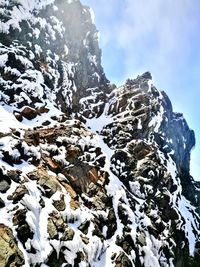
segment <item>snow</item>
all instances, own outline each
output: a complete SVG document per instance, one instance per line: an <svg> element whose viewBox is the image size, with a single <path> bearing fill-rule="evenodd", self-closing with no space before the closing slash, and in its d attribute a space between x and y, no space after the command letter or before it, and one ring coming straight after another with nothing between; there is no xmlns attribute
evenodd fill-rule
<svg viewBox="0 0 200 267"><path fill-rule="evenodd" d="M27 127L23 124L18 121L13 114L7 111L6 110L3 106L0 106L0 132L6 134L11 133L11 129L17 128L15 129L21 128L26 129Z"/></svg>
<svg viewBox="0 0 200 267"><path fill-rule="evenodd" d="M109 106L109 104L107 103L104 109L104 113L99 117L97 118L95 117L91 119L88 119L86 123L86 126L94 132L96 133L100 133L104 126L105 126L113 122L113 121L112 117L108 116L107 114ZM104 145L104 142L103 143Z"/></svg>
<svg viewBox="0 0 200 267"><path fill-rule="evenodd" d="M33 31L33 35L34 35L36 39L38 39L40 35L40 30L38 28L34 28Z"/></svg>
<svg viewBox="0 0 200 267"><path fill-rule="evenodd" d="M152 218L157 222L162 221L157 207L152 207L149 214L145 213L144 208L146 195L150 196L155 193L148 180L155 176L154 171L149 171L148 178L137 176L130 183L130 193L122 182L121 176L127 175L123 171L126 167L125 162L117 161L111 167L111 161L116 151L105 142L104 131L107 125L113 126L116 122L126 122L125 128L132 131L133 127L131 123L134 115L129 112L134 109L134 102L145 93L138 88L132 88L129 93L134 94L125 107L119 107L120 97L123 93L124 87L115 90L113 98L109 96L111 100L106 105L103 113L99 118L93 117L86 120L86 127L90 128L92 133L83 133L79 136L60 136L57 140L63 141L84 151L84 155L78 159L84 161L86 156L90 156L89 164L95 164L95 148L100 147L106 163L102 169L108 174L108 182L105 187L107 194L111 198L116 219L117 229L109 240L104 240L92 234L95 228L93 220L98 217L107 219L109 208L97 211L84 206L83 198L90 202L94 201L95 196L89 198L86 194L79 197L80 207L75 210L70 209L71 198L63 187L49 198L44 197L44 190L36 181L32 181L25 175L37 168L27 161L11 166L2 160L3 152L6 151L15 159L19 158L20 154L17 148L19 141L26 155L40 159L44 150L49 157L54 152L52 159L60 162L69 167L71 163L66 160L67 149L63 146L50 145L45 143L38 146L29 145L23 140L25 129L39 127L47 121L51 124L45 128L50 129L60 123L50 117L56 116L61 118L63 114L55 104L57 92L61 89L58 85L61 77L58 70L53 67L60 61L63 74L62 95L67 107L71 107L73 95L78 89L74 81L76 64L63 62L64 56L69 57L69 48L64 44L64 55L54 54L48 49L45 64L40 66L40 70L35 70L32 61L36 56L40 56L44 52L38 43L28 43L33 49L26 58L26 48L22 46L1 47L0 66L5 72L16 76L17 83L11 86L9 81L0 80L6 84L6 89L22 89L20 93L15 95L13 106L4 105L0 106L0 129L2 136L0 140L0 164L3 171L20 169L23 173L23 183L29 192L18 202L19 208L27 208L26 220L30 228L34 233L33 239L28 239L25 245L27 250L33 246L36 250L36 254L29 254L19 241L18 244L24 255L26 262L24 266L28 267L32 264L41 263L41 267L49 267L44 263L54 248L59 256L60 250L64 251L65 257L73 266L78 251L82 251L86 256L91 267L114 267L116 262L110 260L113 253L119 254L123 249L116 244L116 239L124 236L124 223L121 219L119 212L119 204L123 209L128 217L127 226L130 230L130 235L138 249L145 267L170 267L174 266L171 258L169 265L166 261L166 257L161 254L163 247L169 248L171 242L172 250L176 245L174 240L170 237L170 223L165 225L164 231L156 238L149 234L148 227L153 227ZM41 32L45 31L54 41L57 37L57 33L61 38L65 29L62 24L55 16L50 16L51 25L45 19L33 16L35 10L39 10L47 5L54 4L53 0L34 1L30 0L18 0L19 5L14 6L8 15L8 20L0 23L0 31L9 32L10 27L21 31L20 22L27 19L34 25L33 34L37 40L40 36ZM194 255L196 238L194 230L198 231L198 226L193 217L195 211L192 205L182 196L180 180L177 174L176 166L171 157L173 150L167 156L158 149L158 155L162 165L166 167L165 173L171 175L173 185L177 185L177 189L172 195L166 189L165 193L170 197L170 204L178 213L180 221L176 226L185 231L189 244L190 256ZM54 200L59 200L63 193L66 209L59 213L66 224L75 231L75 238L71 241L50 240L47 230L48 217L56 209L52 204ZM45 107L50 111L39 116L32 120L23 119L21 123L15 119L13 111L20 112L24 108L16 108L26 100L28 104L32 104L32 97L38 99L38 103L34 103L36 108ZM16 237L16 229L13 228L12 219L15 205L7 199L15 190L18 184L12 181L10 188L5 194L0 194L1 199L6 203L6 207L2 209L0 222L5 224L12 228ZM96 102L99 92L99 87L87 89L89 96L81 98L80 104L84 110L92 110L102 104L103 101ZM154 115L148 126L158 133L161 126L164 114L164 108L158 98L154 101L161 106ZM23 75L17 68L5 67L8 58L7 54L10 50L26 69ZM81 239L82 232L77 228L87 220L91 222L85 237L89 239L89 244L85 244ZM45 87L44 74L48 77L54 79L54 90ZM62 182L68 180L62 173L57 174L48 170L48 174ZM98 66L98 59L95 55L87 53L90 63ZM138 245L136 240L142 232L146 245L142 246ZM74 126L75 121L71 119L65 123L72 127L74 132L81 133ZM133 267L133 261L137 256L133 249L128 256ZM120 113L113 117L107 113L115 107ZM137 130L143 130L142 117L138 117ZM94 80L100 81L99 73L94 71L92 75ZM102 233L106 239L108 226L104 225ZM83 42L87 49L89 31L88 31ZM92 24L95 20L93 11L89 8ZM18 129L20 137L13 136L13 129ZM141 160L136 164L139 169L146 161ZM117 169L119 175L114 175L110 167ZM79 266L86 267L87 262L80 262ZM6 95L0 91L2 98L6 102ZM151 92L152 82L150 80L148 93ZM40 205L41 197L44 201L45 207ZM163 195L157 189L156 196ZM98 39L98 33L94 33L94 38ZM68 0L67 3L71 4L75 0ZM54 11L58 10L57 6L53 6ZM166 141L173 145L171 139ZM185 146L188 140L183 140ZM59 239L63 233L59 232ZM180 218L185 218L185 223Z"/></svg>
<svg viewBox="0 0 200 267"><path fill-rule="evenodd" d="M162 105L160 105L160 109L157 114L156 116L155 114L149 123L148 127L154 127L154 132L158 133L159 131L159 129L163 120L164 110L164 109Z"/></svg>
<svg viewBox="0 0 200 267"><path fill-rule="evenodd" d="M31 257L31 261L34 263L40 262L44 262L52 250L52 248L49 243L48 239L47 228L47 220L49 213L51 213L54 208L53 207L50 199L45 199L45 209L41 209L39 202L40 201L41 193L38 189L38 187L36 183L36 181L31 181L25 184L25 185L29 192L29 194L26 194L23 199L22 202L29 210L26 215L26 220L30 227L30 228L34 233L33 239L31 240L26 241L30 243L29 247L31 244L36 250L37 251L35 255Z"/></svg>
<svg viewBox="0 0 200 267"><path fill-rule="evenodd" d="M106 143L104 142L103 138L100 134L95 136L96 143L101 149L106 158L105 165L103 169L109 173L109 179L110 181L106 188L108 195L111 195L113 199L113 206L117 220L117 229L116 231L110 240L106 241L106 247L104 252L100 258L101 259L99 262L95 262L94 267L106 266L115 266L111 263L110 259L113 253L119 252L122 250L115 243L117 236L123 236L123 225L120 220L118 214L118 209L119 199L126 199L126 194L123 188L123 184L119 180L110 170L111 166L111 158L115 150L110 149ZM110 123L112 123L113 119L107 115L108 105L107 105L104 112L98 119L96 118L88 119L86 124L93 132L100 133L104 126ZM129 256L127 255L131 261L133 265L133 263Z"/></svg>
<svg viewBox="0 0 200 267"><path fill-rule="evenodd" d="M195 212L195 210L193 206L191 206L190 202L183 196L181 196L181 198L178 202L178 204L179 210L184 219L185 219L186 223L184 226L184 230L188 239L189 245L189 252L191 256L194 256L195 247L196 241L197 241L195 236L194 231L198 232L197 225L191 212L192 210L194 214Z"/></svg>
<svg viewBox="0 0 200 267"><path fill-rule="evenodd" d="M94 12L92 8L89 8L89 10L91 17L92 23L95 24L95 16Z"/></svg>
<svg viewBox="0 0 200 267"><path fill-rule="evenodd" d="M5 66L5 62L6 63L8 59L8 55L7 54L4 54L0 55L0 67L1 67Z"/></svg>
<svg viewBox="0 0 200 267"><path fill-rule="evenodd" d="M20 31L21 31L20 24L21 21L26 20L32 20L32 22L37 21L37 20L33 14L33 11L36 10L40 10L49 5L55 2L54 1L54 0L35 1L31 0L18 0L18 3L20 4L13 6L13 8L9 11L8 20L5 22L0 22L0 31L4 32L5 33L9 33L10 28L17 29Z"/></svg>
<svg viewBox="0 0 200 267"><path fill-rule="evenodd" d="M66 46L68 45L64 45L64 50L66 57L68 55L69 51L68 47Z"/></svg>
<svg viewBox="0 0 200 267"><path fill-rule="evenodd" d="M143 128L141 120L142 119L138 119L138 129L142 129Z"/></svg>

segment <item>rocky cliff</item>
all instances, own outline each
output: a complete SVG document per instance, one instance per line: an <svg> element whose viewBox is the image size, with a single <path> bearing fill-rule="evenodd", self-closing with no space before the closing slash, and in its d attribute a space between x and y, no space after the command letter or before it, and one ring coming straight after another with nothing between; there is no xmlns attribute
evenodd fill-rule
<svg viewBox="0 0 200 267"><path fill-rule="evenodd" d="M103 267L162 267L198 267L200 260L200 186L190 175L190 152L195 143L194 133L188 126L182 114L173 112L172 105L165 92L158 91L152 83L151 73L147 72L117 88L108 82L101 66L101 51L98 45L98 33L95 27L91 10L76 0L14 0L0 2L0 188L0 266L15 266L68 267L72 266Z"/></svg>

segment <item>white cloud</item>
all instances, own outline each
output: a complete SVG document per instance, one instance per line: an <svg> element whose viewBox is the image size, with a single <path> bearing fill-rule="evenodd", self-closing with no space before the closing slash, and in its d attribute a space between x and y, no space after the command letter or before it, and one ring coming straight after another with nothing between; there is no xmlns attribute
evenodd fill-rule
<svg viewBox="0 0 200 267"><path fill-rule="evenodd" d="M195 27L197 27L196 22L197 16L193 16L196 12L193 1L179 0L174 1L170 0L163 1L159 0L151 0L147 1L143 0L138 1L134 0L125 0L125 9L121 11L123 15L120 20L116 25L115 30L110 33L114 35L111 38L116 41L118 45L126 51L126 66L128 71L138 66L138 68L147 66L151 67L153 71L157 69L163 68L170 73L175 68L181 68L183 61L187 59L188 53L190 53L190 39L194 32Z"/></svg>

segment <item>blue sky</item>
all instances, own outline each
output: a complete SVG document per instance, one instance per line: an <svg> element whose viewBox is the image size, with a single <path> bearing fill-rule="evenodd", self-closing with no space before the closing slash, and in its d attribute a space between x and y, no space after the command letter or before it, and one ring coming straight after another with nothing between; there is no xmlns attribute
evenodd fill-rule
<svg viewBox="0 0 200 267"><path fill-rule="evenodd" d="M195 131L196 139L196 146L192 153L191 172L196 180L200 180L200 125L199 121L200 113L200 17L200 1L198 0L138 0L82 0L82 3L90 6L94 10L96 23L97 27L100 32L100 46L102 49L102 62L106 75L111 82L122 85L127 78L133 78L146 71L150 71L152 73L154 84L158 89L166 91L172 102L174 111L183 113L188 123L189 127Z"/></svg>

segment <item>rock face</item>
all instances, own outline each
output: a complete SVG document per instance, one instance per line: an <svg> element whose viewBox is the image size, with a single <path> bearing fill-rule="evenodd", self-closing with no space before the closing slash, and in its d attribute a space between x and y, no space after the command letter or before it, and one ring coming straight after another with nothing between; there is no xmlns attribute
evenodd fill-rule
<svg viewBox="0 0 200 267"><path fill-rule="evenodd" d="M158 91L152 83L151 73L147 72L119 87L111 86L106 78L101 65L101 52L98 45L98 34L92 19L90 9L76 0L25 0L14 0L0 3L0 84L1 88L0 101L0 250L0 266L43 266L56 267L60 266L151 267L199 267L200 257L200 184L190 176L190 152L195 143L194 133L188 126L182 114L174 113L171 103L165 92Z"/></svg>

